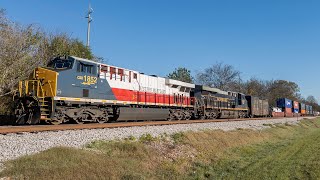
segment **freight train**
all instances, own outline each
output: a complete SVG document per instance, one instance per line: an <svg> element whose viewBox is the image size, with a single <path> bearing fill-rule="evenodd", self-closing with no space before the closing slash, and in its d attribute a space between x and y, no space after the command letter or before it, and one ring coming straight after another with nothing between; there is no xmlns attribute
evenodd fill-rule
<svg viewBox="0 0 320 180"><path fill-rule="evenodd" d="M40 67L36 68L27 80L20 81L17 93L14 97L15 105L16 124L37 124L44 122L54 124L59 124L69 122L74 122L79 124L86 123L100 123L122 121L149 120L181 120L202 119L235 118L265 117L274 115L270 110L268 101L236 92L227 92L222 90L201 85L197 85L167 78L159 77L155 75L147 75L137 71L114 66L72 56L60 56L51 60L46 67ZM279 106L285 112L283 116L288 116L292 114L288 113L288 108L293 108L289 104L289 100L283 99L278 102ZM301 104L301 108L295 106L294 112L298 111L305 115L311 114L313 107Z"/></svg>

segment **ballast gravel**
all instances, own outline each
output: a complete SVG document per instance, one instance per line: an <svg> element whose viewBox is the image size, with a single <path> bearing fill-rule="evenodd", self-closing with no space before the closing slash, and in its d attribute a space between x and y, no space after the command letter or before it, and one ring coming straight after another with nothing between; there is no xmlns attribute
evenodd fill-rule
<svg viewBox="0 0 320 180"><path fill-rule="evenodd" d="M87 144L96 140L111 140L122 139L132 136L138 138L145 134L149 134L155 137L165 133L169 135L179 132L209 130L216 130L218 129L226 131L240 129L251 129L260 130L265 128L269 128L268 124L276 124L280 123L283 124L287 123L292 124L297 124L302 118L285 118L281 119L255 120L242 121L220 122L185 124L170 125L158 126L130 127L123 128L105 129L79 130L71 130L52 132L30 133L0 135L0 172L1 170L1 164L5 161L17 158L21 156L33 154L54 147L60 146L82 148Z"/></svg>

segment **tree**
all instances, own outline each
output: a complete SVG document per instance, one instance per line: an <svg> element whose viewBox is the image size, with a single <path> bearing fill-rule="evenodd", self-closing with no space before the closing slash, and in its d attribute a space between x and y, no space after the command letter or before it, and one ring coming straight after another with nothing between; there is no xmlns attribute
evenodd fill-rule
<svg viewBox="0 0 320 180"><path fill-rule="evenodd" d="M307 97L306 101L311 104L318 104L318 102L314 96L311 95Z"/></svg>
<svg viewBox="0 0 320 180"><path fill-rule="evenodd" d="M270 80L272 81L267 81L266 86L267 84L267 92L266 96L269 101L271 105L275 105L276 100L279 98L287 98L293 100L297 100L299 99L299 95L300 89L298 85L294 82L283 80Z"/></svg>
<svg viewBox="0 0 320 180"><path fill-rule="evenodd" d="M207 68L202 72L198 73L196 77L197 83L211 87L215 87L226 91L237 91L239 90L233 88L234 83L235 84L240 84L241 80L241 76L240 78L241 73L237 70L235 70L233 66L220 62L215 64L208 68Z"/></svg>
<svg viewBox="0 0 320 180"><path fill-rule="evenodd" d="M38 27L32 24L24 26L9 20L6 15L4 10L0 10L0 64L0 97L1 97L0 106L0 111L6 107L10 101L11 96L10 92L16 89L19 81L27 78L36 67L41 66L45 66L52 57L59 55L72 55L84 58L92 59L96 58L91 51L80 40L71 38L65 34L48 35ZM1 96L5 94L10 94L8 96Z"/></svg>
<svg viewBox="0 0 320 180"><path fill-rule="evenodd" d="M267 88L266 81L260 80L256 78L252 78L243 84L244 88L243 94L244 93L248 95L264 98L266 98L266 96L268 92Z"/></svg>
<svg viewBox="0 0 320 180"><path fill-rule="evenodd" d="M6 19L1 13L2 19L0 30L0 48L0 64L1 62L0 71L0 95L8 91L13 90L18 81L28 76L33 68L41 64L43 60L37 58L37 54L41 51L41 40L43 37L43 33L36 27L32 25L25 26L21 26Z"/></svg>
<svg viewBox="0 0 320 180"><path fill-rule="evenodd" d="M63 33L59 33L61 34L52 34L47 37L46 36L45 42L44 53L47 57L45 58L47 59L60 55L65 55L69 56L70 55L93 60L94 56L90 49L84 45L84 43L78 39L70 38L67 34Z"/></svg>
<svg viewBox="0 0 320 180"><path fill-rule="evenodd" d="M311 95L306 98L306 102L305 103L312 106L314 111L320 111L320 107L318 103L318 102L314 96Z"/></svg>
<svg viewBox="0 0 320 180"><path fill-rule="evenodd" d="M186 68L182 67L179 67L177 68L171 73L167 75L168 78L181 81L189 83L193 83L193 77L191 75L191 71Z"/></svg>

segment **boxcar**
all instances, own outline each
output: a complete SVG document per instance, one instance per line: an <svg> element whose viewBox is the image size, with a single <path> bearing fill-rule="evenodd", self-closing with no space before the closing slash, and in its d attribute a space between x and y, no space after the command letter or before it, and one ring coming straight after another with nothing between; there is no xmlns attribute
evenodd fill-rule
<svg viewBox="0 0 320 180"><path fill-rule="evenodd" d="M249 116L252 117L266 117L270 115L270 110L268 100L262 100L257 97L251 96L246 96L246 98L248 102L249 112Z"/></svg>

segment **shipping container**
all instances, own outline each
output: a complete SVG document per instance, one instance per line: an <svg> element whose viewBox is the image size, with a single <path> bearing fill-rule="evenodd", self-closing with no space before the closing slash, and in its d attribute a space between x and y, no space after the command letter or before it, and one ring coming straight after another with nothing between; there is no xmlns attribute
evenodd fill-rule
<svg viewBox="0 0 320 180"><path fill-rule="evenodd" d="M300 112L302 116L306 115L306 105L304 103L300 103L300 107L298 108L300 108Z"/></svg>
<svg viewBox="0 0 320 180"><path fill-rule="evenodd" d="M292 108L293 106L292 105L292 101L288 99L284 98L281 98L277 100L277 107L282 108Z"/></svg>
<svg viewBox="0 0 320 180"><path fill-rule="evenodd" d="M310 106L308 105L306 105L306 115L310 115Z"/></svg>
<svg viewBox="0 0 320 180"><path fill-rule="evenodd" d="M295 101L293 101L293 111L292 109L293 113L299 114L297 113L301 112L299 110L299 102Z"/></svg>
<svg viewBox="0 0 320 180"><path fill-rule="evenodd" d="M249 110L249 115L252 117L262 117L269 116L270 114L269 109L269 105L268 100L261 100L257 97L250 96L246 96L246 98L248 102L248 106L250 111Z"/></svg>
<svg viewBox="0 0 320 180"><path fill-rule="evenodd" d="M293 113L292 108L286 108L285 107L284 112L289 114L292 113Z"/></svg>
<svg viewBox="0 0 320 180"><path fill-rule="evenodd" d="M295 109L299 109L299 102L295 101L293 101L293 108Z"/></svg>

